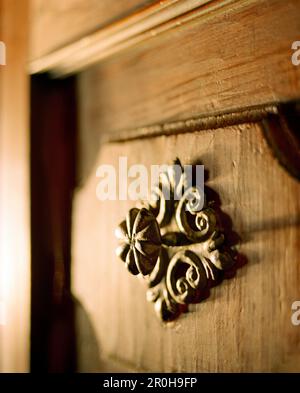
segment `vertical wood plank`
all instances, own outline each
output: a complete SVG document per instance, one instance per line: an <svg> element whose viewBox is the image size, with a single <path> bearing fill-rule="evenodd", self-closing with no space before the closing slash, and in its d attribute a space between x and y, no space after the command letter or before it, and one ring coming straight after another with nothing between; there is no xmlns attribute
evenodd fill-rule
<svg viewBox="0 0 300 393"><path fill-rule="evenodd" d="M29 220L29 148L28 117L28 78L26 71L28 24L28 0L0 0L0 40L6 44L6 66L0 66L0 295L2 302L2 309L5 319L0 327L0 372L27 372L29 367L30 283L30 243Z"/></svg>

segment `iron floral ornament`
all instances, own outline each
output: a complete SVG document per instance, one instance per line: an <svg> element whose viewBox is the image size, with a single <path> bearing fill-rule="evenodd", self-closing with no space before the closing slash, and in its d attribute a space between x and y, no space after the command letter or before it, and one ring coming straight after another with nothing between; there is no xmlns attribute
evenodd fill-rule
<svg viewBox="0 0 300 393"><path fill-rule="evenodd" d="M116 230L116 235L119 240L120 244L116 251L130 273L142 276L148 285L147 296L148 301L153 302L157 314L165 322L174 320L183 312L187 311L188 304L200 302L208 296L210 288L221 281L225 271L231 270L235 263L235 254L232 248L225 245L225 239L218 223L218 216L213 201L207 201L204 191L193 185L187 187L187 180L186 173L179 160L176 160L173 166L169 166L167 171L160 174L159 183L155 188L150 202L143 203L141 207L130 209L125 219ZM173 168L180 166L180 176ZM175 198L181 192L181 198Z"/></svg>

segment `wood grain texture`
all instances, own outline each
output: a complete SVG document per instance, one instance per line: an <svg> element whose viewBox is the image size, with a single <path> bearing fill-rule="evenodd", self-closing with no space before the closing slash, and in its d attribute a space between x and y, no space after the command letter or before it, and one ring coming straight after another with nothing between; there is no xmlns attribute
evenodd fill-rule
<svg viewBox="0 0 300 393"><path fill-rule="evenodd" d="M30 59L38 58L81 38L97 29L111 23L132 13L156 1L153 0L128 0L124 1L98 0L52 0L48 1L42 0L31 0L31 17L30 34L31 38L30 43Z"/></svg>
<svg viewBox="0 0 300 393"><path fill-rule="evenodd" d="M63 76L80 71L95 63L119 53L124 50L141 43L155 36L178 26L210 10L205 6L212 0L167 0L156 2L151 6L130 15L92 33L88 34L72 43L50 53L35 59L31 59L29 69L31 74L48 71L57 76ZM236 0L217 0L213 8L220 8L225 4L234 2ZM190 12L196 10L197 12Z"/></svg>
<svg viewBox="0 0 300 393"><path fill-rule="evenodd" d="M1 306L4 306L6 317L5 326L0 325L0 372L27 372L29 368L30 292L30 238L29 207L30 203L29 186L29 138L28 115L28 98L29 94L28 77L26 73L26 66L28 43L28 10L29 4L27 0L18 1L6 0L0 0L0 40L6 44L7 51L6 66L0 66L0 296Z"/></svg>
<svg viewBox="0 0 300 393"><path fill-rule="evenodd" d="M246 1L242 0L207 13L202 17L196 18L163 34L159 34L123 53L82 73L79 78L79 93L87 112L81 115L91 120L90 126L102 133L106 133L198 116L203 114L207 115L222 111L231 111L242 108L269 103L283 102L300 98L300 68L293 65L291 61L292 52L291 45L300 35L300 4L298 0L280 1L281 0ZM206 6L212 7L213 2Z"/></svg>
<svg viewBox="0 0 300 393"><path fill-rule="evenodd" d="M299 247L300 243L299 221L300 206L299 202L300 186L277 162L265 141L260 123L251 123L212 130L206 130L183 135L164 136L125 143L105 145L94 154L95 159L89 177L77 193L75 201L73 232L73 290L86 316L86 323L81 325L81 348L91 345L102 359L113 358L123 362L124 366L138 370L165 371L300 371L300 329L291 323L291 304L300 297ZM190 307L190 311L179 320L166 326L159 322L150 303L145 300L145 288L142 281L128 274L122 262L115 256L116 240L114 236L114 229L124 217L129 208L135 205L135 201L114 201L100 202L96 197L97 178L96 169L99 164L111 164L117 167L119 155L129 157L128 165L139 163L147 165L170 163L177 155L183 164L201 160L209 172L207 184L220 196L222 210L231 217L234 231L241 237L239 252L245 255L248 262L238 270L235 277L212 289L211 295L206 301ZM81 369L101 369L101 362L91 364L88 356L81 356Z"/></svg>

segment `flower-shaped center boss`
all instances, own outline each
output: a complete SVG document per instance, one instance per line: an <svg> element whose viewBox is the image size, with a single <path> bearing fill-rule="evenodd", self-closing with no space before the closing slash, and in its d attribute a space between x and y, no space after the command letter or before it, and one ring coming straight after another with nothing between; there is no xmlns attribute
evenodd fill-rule
<svg viewBox="0 0 300 393"><path fill-rule="evenodd" d="M132 274L136 275L140 273L144 276L150 274L154 268L161 250L162 241L159 226L153 214L148 210L144 208L140 209L136 208L132 208L128 213L125 220L122 222L116 230L116 235L121 244L116 251L117 255L125 262L127 268Z"/></svg>

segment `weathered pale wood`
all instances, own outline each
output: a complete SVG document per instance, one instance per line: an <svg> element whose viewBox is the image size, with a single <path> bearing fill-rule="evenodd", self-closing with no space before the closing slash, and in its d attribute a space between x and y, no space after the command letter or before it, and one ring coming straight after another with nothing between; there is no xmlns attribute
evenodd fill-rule
<svg viewBox="0 0 300 393"><path fill-rule="evenodd" d="M83 72L79 81L80 98L88 113L83 115L92 120L91 127L102 133L127 129L203 115L215 114L220 111L230 111L251 106L300 98L300 68L293 65L291 61L292 51L291 46L300 34L300 2L296 0L246 1L242 0L213 11L211 9L214 2L207 5L207 13L194 19L163 34L159 34L110 60Z"/></svg>
<svg viewBox="0 0 300 393"><path fill-rule="evenodd" d="M137 370L178 371L300 371L300 329L291 323L291 304L300 297L299 223L300 203L300 184L277 163L266 143L258 122L213 130L208 130L187 134L153 138L103 146L100 150L94 149L94 162L90 161L89 177L77 193L75 200L73 235L73 290L86 314L86 324L81 326L82 346L96 341L101 358L112 357ZM116 240L114 236L114 229L124 217L129 208L136 204L132 201L116 201L100 202L96 196L97 179L95 170L99 164L113 164L117 169L119 156L129 157L128 164L141 163L148 167L152 164L170 163L177 155L184 164L201 160L209 172L208 186L217 191L222 203L222 210L232 218L233 228L240 236L239 252L247 257L248 263L238 270L235 278L225 281L219 286L212 289L210 298L200 304L190 307L190 312L168 326L164 326L158 321L151 304L146 303L144 283L136 277L130 276L119 259L115 256ZM90 364L88 357L82 356L81 367L85 370L96 366ZM89 134L85 134L87 147ZM90 138L90 147L94 142Z"/></svg>
<svg viewBox="0 0 300 393"><path fill-rule="evenodd" d="M128 0L124 1L98 0L68 0L64 1L58 0L31 0L31 18L30 33L31 37L30 48L30 59L36 59L81 38L86 35L113 22L130 14L154 2L153 0Z"/></svg>
<svg viewBox="0 0 300 393"><path fill-rule="evenodd" d="M0 372L25 372L29 370L29 341L30 307L30 254L29 193L29 144L28 109L28 77L26 73L27 50L28 44L28 1L0 0L0 40L6 44L6 66L0 65L0 300L5 310L6 318L4 326L0 326Z"/></svg>

